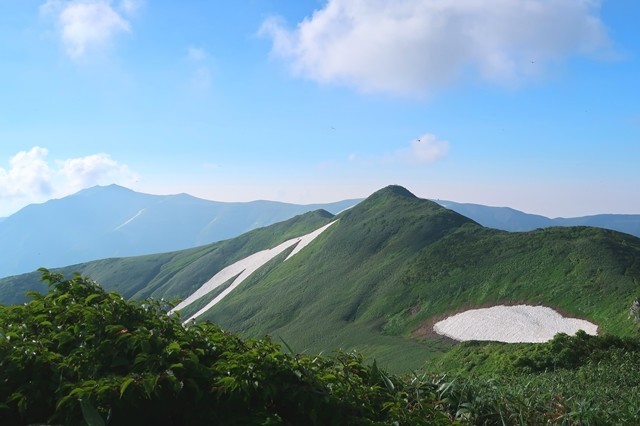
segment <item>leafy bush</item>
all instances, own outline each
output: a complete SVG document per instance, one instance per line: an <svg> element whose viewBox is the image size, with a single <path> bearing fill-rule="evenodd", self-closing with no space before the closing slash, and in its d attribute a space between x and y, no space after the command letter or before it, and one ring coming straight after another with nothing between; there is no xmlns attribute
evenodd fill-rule
<svg viewBox="0 0 640 426"><path fill-rule="evenodd" d="M210 323L182 325L178 316L165 314L170 306L158 301L130 302L115 293L108 293L88 278L76 275L69 279L42 269L42 276L51 289L47 295L32 293L30 302L17 306L0 306L0 414L3 424L49 423L70 425L223 424L449 424L449 417L434 407L435 389L429 384L417 385L388 376L375 365L366 366L358 354L340 353L333 357L313 357L285 354L269 338L244 341Z"/></svg>
<svg viewBox="0 0 640 426"><path fill-rule="evenodd" d="M45 270L41 271L50 288L48 295L33 293L31 302L17 306L0 306L0 418L3 425L41 424L92 425L326 424L640 424L640 339L609 336L559 335L546 344L505 344L470 342L454 347L440 368L450 373L426 373L400 377L385 374L376 364L366 365L359 354L340 352L331 357L288 355L269 339L243 340L211 323L183 324L177 315L167 315L170 305L155 301L127 301L115 293L108 293L89 279L76 274L70 280Z"/></svg>

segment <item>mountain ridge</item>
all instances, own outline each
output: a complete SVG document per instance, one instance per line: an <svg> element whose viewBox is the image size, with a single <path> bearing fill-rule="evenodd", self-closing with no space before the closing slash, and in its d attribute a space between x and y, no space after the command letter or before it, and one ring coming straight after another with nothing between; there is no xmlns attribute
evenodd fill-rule
<svg viewBox="0 0 640 426"><path fill-rule="evenodd" d="M214 307L202 317L249 336L278 335L299 350L317 351L329 347L367 347L368 354L382 360L396 359L400 354L395 346L399 344L408 363L412 359L425 360L426 353L443 344L429 336L417 337L413 332L434 318L460 308L483 304L526 302L553 307L576 316L594 319L609 333L617 329L631 331L626 312L640 280L640 239L613 231L585 227L569 228L552 228L516 234L487 228L427 200L392 197L389 192L381 192L336 217L340 221L288 264L278 264L264 276L250 278L221 304ZM316 318L323 318L323 324L316 324Z"/></svg>
<svg viewBox="0 0 640 426"><path fill-rule="evenodd" d="M620 232L588 227L555 227L515 233L488 228L434 202L415 197L410 192L391 186L378 191L359 204L335 216L322 211L312 212L217 243L188 250L132 258L106 259L65 268L60 272L86 274L129 298L186 298L222 269L261 250L270 249L287 240L300 237L333 221L337 221L296 255L283 262L290 253L286 250L260 267L221 301L202 315L200 319L214 321L226 329L251 337L270 335L281 338L297 351L323 351L337 349L359 349L382 364L401 369L417 368L436 354L447 350L451 344L445 339L415 331L438 318L461 309L499 304L525 303L546 306L598 324L604 333L628 334L636 331L628 316L629 306L637 296L640 282L640 239ZM0 301L21 286L25 290L37 280L36 274L0 280ZM185 317L202 307L219 294L214 291L184 311Z"/></svg>
<svg viewBox="0 0 640 426"><path fill-rule="evenodd" d="M299 214L319 209L331 210L336 213L355 204L357 200L346 200L333 203L301 205L267 201L258 201L231 203L204 200L187 194L169 195L155 195L139 193L117 185L110 185L105 187L92 187L66 197L28 206L0 222L0 252L4 253L0 261L0 277L31 271L43 266L49 268L109 257L131 256L157 253L189 248L234 237L253 229L282 221ZM43 241L56 241L55 245L43 244Z"/></svg>
<svg viewBox="0 0 640 426"><path fill-rule="evenodd" d="M435 200L438 204L471 218L484 226L514 232L530 231L535 229L554 226L591 226L624 232L640 238L640 214L598 214L575 217L561 217L551 218L540 215L527 213L508 207L496 207L470 203L461 203L445 200Z"/></svg>
<svg viewBox="0 0 640 426"><path fill-rule="evenodd" d="M326 204L295 205L273 201L260 200L230 203L206 200L186 194L162 195L143 194L114 184L83 189L74 195L27 206L15 214L0 220L0 249L6 254L0 260L0 277L26 272L42 266L53 267L108 257L117 257L158 253L193 247L233 237L255 228L277 222L307 211L326 207L333 215L362 201L358 199ZM605 214L574 218L562 218L550 219L543 216L530 214L506 207L494 207L437 200L435 201L487 227L519 232L528 231L543 227L584 225L605 228L640 236L640 215L625 215ZM383 188L387 193L412 198L414 194L397 184ZM40 241L57 241L56 251Z"/></svg>

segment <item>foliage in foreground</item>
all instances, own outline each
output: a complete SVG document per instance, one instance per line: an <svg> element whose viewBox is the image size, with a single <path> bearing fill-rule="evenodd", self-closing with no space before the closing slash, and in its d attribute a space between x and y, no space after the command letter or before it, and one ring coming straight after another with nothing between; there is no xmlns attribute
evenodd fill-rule
<svg viewBox="0 0 640 426"><path fill-rule="evenodd" d="M130 302L115 293L109 293L87 278L77 275L69 279L42 269L43 278L51 286L48 295L33 293L31 302L16 306L0 306L0 417L6 425L38 423L103 425L184 424L449 424L449 417L436 407L434 383L402 381L388 376L374 365L363 365L360 355L340 353L333 357L289 356L268 339L244 341L212 324L190 324L184 327L177 316L166 314L166 306L159 302Z"/></svg>
<svg viewBox="0 0 640 426"><path fill-rule="evenodd" d="M466 375L443 377L438 393L450 413L466 423L481 425L540 425L544 424L575 425L627 425L640 424L640 371L640 354L613 350L610 358L597 363L590 361L575 369L561 369L536 373L508 374L496 374L489 376Z"/></svg>
<svg viewBox="0 0 640 426"><path fill-rule="evenodd" d="M43 270L43 278L50 284L48 295L33 293L31 302L18 306L0 306L0 418L4 424L174 425L225 424L488 424L564 424L569 425L640 424L640 341L636 338L594 337L581 333L573 337L559 334L549 343L514 345L472 342L457 346L431 369L449 373L430 372L401 377L387 375L375 365L365 365L358 354L340 353L328 358L286 354L269 339L243 340L209 323L182 325L178 317L165 314L168 307L159 302L130 302L115 293L108 293L87 278L77 275L70 279Z"/></svg>
<svg viewBox="0 0 640 426"><path fill-rule="evenodd" d="M472 424L524 424L528 425L549 424L584 425L640 424L640 341L637 337L591 336L581 331L574 336L559 333L550 342L539 344L508 344L493 342L467 342L457 346L429 368L434 371L448 371L448 376L442 376L438 395L451 414Z"/></svg>

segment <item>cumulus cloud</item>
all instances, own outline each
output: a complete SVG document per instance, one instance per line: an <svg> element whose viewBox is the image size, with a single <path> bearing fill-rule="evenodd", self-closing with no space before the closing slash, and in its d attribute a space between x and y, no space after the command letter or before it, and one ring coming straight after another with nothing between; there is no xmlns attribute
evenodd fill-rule
<svg viewBox="0 0 640 426"><path fill-rule="evenodd" d="M412 164L431 163L436 161L446 156L449 150L449 142L438 139L435 135L429 134L425 134L410 142L408 147L398 150L387 159L394 162L399 162Z"/></svg>
<svg viewBox="0 0 640 426"><path fill-rule="evenodd" d="M41 13L54 19L62 42L68 55L72 58L77 59L84 56L90 52L101 49L109 45L115 37L121 33L127 33L131 31L130 23L125 16L136 12L143 2L137 0L125 0L115 4L110 0L47 0L40 8Z"/></svg>
<svg viewBox="0 0 640 426"><path fill-rule="evenodd" d="M7 210L14 210L27 204L41 201L54 197L67 195L87 187L115 183L130 185L138 179L137 175L126 166L114 160L107 154L103 153L51 162L47 158L49 153L46 148L36 146L27 151L20 151L9 159L9 168L0 168L0 215L7 214Z"/></svg>
<svg viewBox="0 0 640 426"><path fill-rule="evenodd" d="M48 153L47 149L37 146L27 151L20 151L9 160L10 167L7 169L0 168L0 199L24 196L47 196L52 192L51 179L54 172L49 166L46 159Z"/></svg>
<svg viewBox="0 0 640 426"><path fill-rule="evenodd" d="M273 53L288 60L295 74L320 82L344 84L365 92L373 91L401 94L427 94L464 76L479 75L482 79L500 84L518 84L540 75L552 64L570 55L590 55L606 50L609 44L604 26L599 17L600 0L500 0L489 2L481 0L329 0L324 7L290 29L277 17L264 20L259 33L270 37L273 43Z"/></svg>
<svg viewBox="0 0 640 426"><path fill-rule="evenodd" d="M106 184L116 182L130 182L136 179L136 175L125 165L120 164L111 158L108 154L101 153L79 158L68 159L63 162L59 172L66 177L66 179L71 188L78 189L84 188L101 184Z"/></svg>

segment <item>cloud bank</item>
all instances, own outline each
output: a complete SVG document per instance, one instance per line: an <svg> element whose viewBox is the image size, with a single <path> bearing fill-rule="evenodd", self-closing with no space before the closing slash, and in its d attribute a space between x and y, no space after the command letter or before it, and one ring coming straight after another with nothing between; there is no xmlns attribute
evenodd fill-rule
<svg viewBox="0 0 640 426"><path fill-rule="evenodd" d="M47 158L49 153L46 148L36 146L27 151L19 152L9 159L9 166L6 170L0 166L0 203L7 211L0 211L0 216L9 213L9 211L33 202L40 202L50 198L68 195L81 189L97 185L102 185L114 183L129 185L137 180L137 176L129 167L114 160L107 154L103 153L51 162Z"/></svg>
<svg viewBox="0 0 640 426"><path fill-rule="evenodd" d="M287 60L295 74L318 82L348 85L364 92L383 92L406 95L428 94L461 78L471 76L502 85L517 85L539 76L551 65L572 55L592 55L607 49L609 42L604 26L599 17L600 0L497 0L490 2L483 0L329 0L323 8L301 22L293 29L289 29L280 18L272 17L263 22L259 34L271 37L274 54Z"/></svg>
<svg viewBox="0 0 640 426"><path fill-rule="evenodd" d="M98 51L110 45L117 35L123 33L131 32L131 26L126 17L136 12L143 3L138 0L122 0L115 5L111 0L48 0L39 8L42 14L54 19L59 36L67 54L74 59L78 59L92 52Z"/></svg>

